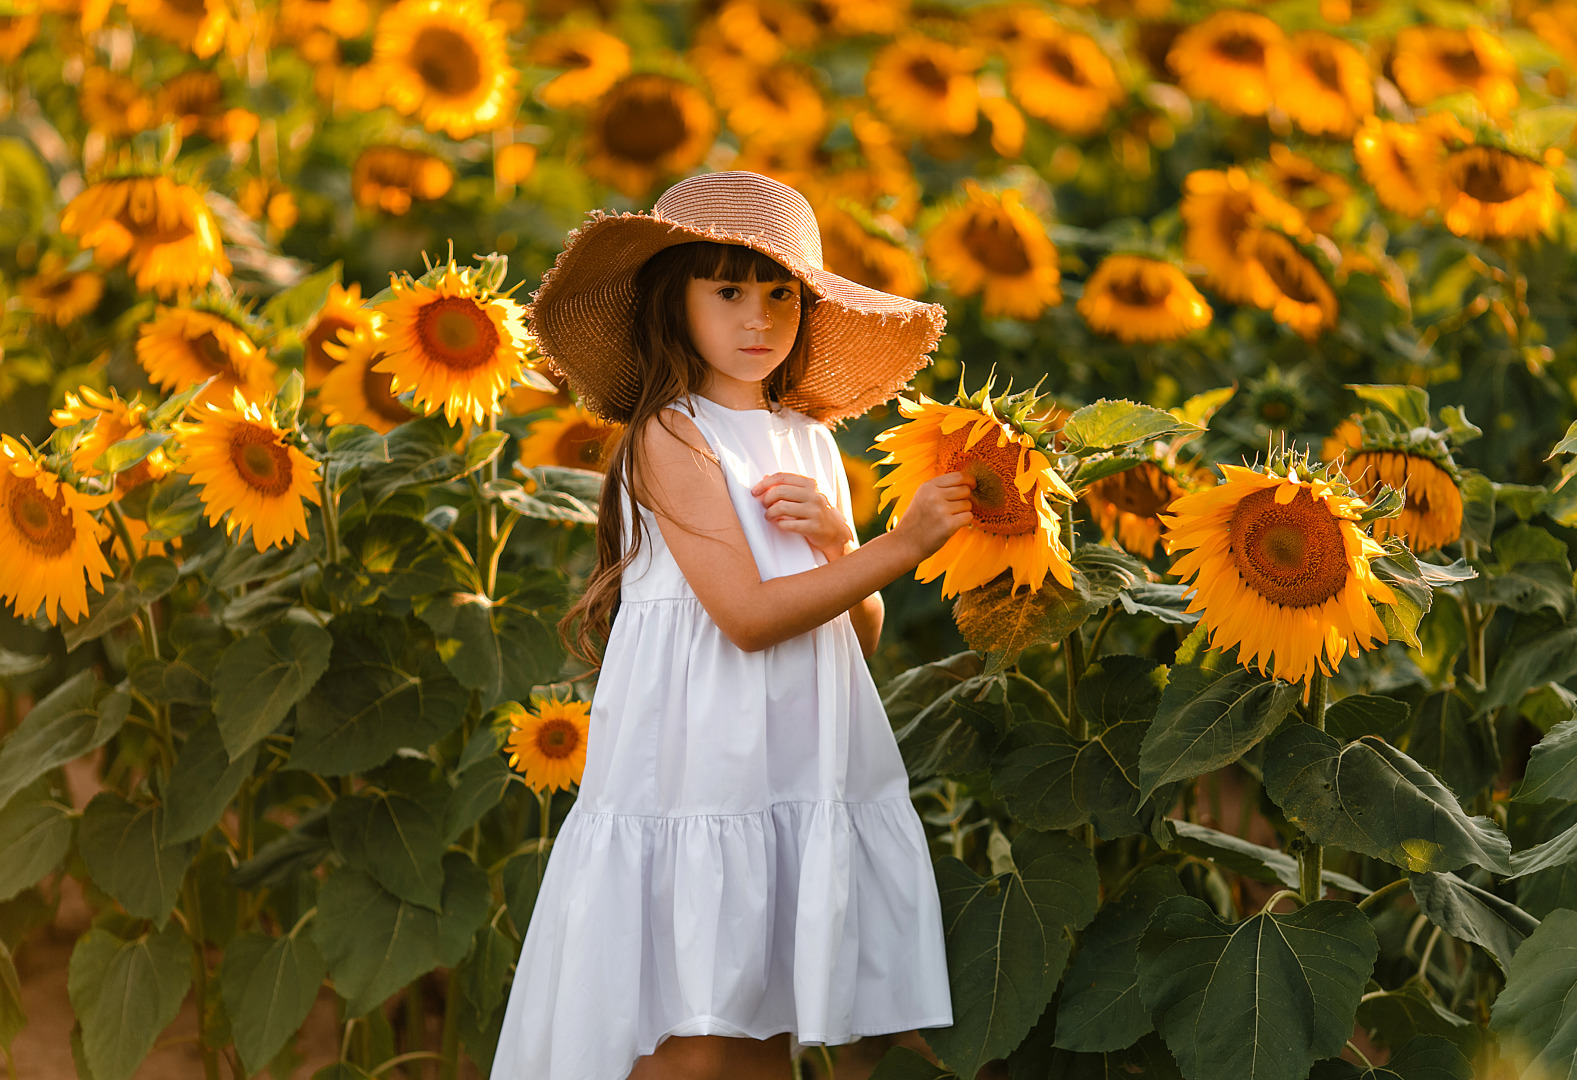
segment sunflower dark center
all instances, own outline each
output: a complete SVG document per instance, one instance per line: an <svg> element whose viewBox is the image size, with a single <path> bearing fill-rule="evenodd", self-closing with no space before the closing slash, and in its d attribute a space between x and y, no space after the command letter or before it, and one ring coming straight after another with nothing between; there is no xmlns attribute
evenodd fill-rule
<svg viewBox="0 0 1577 1080"><path fill-rule="evenodd" d="M329 368L335 366L338 362L327 354L323 347L325 343L338 343L340 330L352 329L353 323L334 315L328 315L321 318L306 338L305 347L306 356L309 362Z"/></svg>
<svg viewBox="0 0 1577 1080"><path fill-rule="evenodd" d="M441 297L422 306L417 318L417 334L427 357L455 370L469 370L487 364L495 358L500 339L497 331L488 315L472 300L465 297Z"/></svg>
<svg viewBox="0 0 1577 1080"><path fill-rule="evenodd" d="M1265 47L1263 41L1251 35L1239 33L1228 33L1219 38L1214 44L1214 51L1231 62L1247 66L1262 66L1265 61Z"/></svg>
<svg viewBox="0 0 1577 1080"><path fill-rule="evenodd" d="M1337 520L1322 501L1316 501L1304 487L1286 505L1275 502L1276 488L1264 488L1242 499L1231 517L1229 531L1232 558L1242 581L1268 601L1295 609L1316 606L1337 595L1345 586L1349 572L1344 539Z"/></svg>
<svg viewBox="0 0 1577 1080"><path fill-rule="evenodd" d="M69 295L74 291L76 280L74 275L51 278L40 285L36 286L39 297L46 299L59 299Z"/></svg>
<svg viewBox="0 0 1577 1080"><path fill-rule="evenodd" d="M1529 188L1526 176L1516 167L1519 162L1509 155L1502 155L1482 147L1476 147L1451 155L1447 167L1456 184L1462 191L1480 202L1497 203L1510 201L1524 194Z"/></svg>
<svg viewBox="0 0 1577 1080"><path fill-rule="evenodd" d="M592 66L593 62L592 58L583 51L572 49L566 49L555 58L555 66L560 66L568 68L587 68Z"/></svg>
<svg viewBox="0 0 1577 1080"><path fill-rule="evenodd" d="M408 62L432 90L442 95L459 96L474 92L481 84L481 59L472 43L458 32L442 27L430 27L421 31L413 44Z"/></svg>
<svg viewBox="0 0 1577 1080"><path fill-rule="evenodd" d="M396 423L411 419L411 412L394 395L392 388L393 375L385 372L373 371L374 366L386 357L381 351L368 359L362 373L362 390L368 407L382 417Z"/></svg>
<svg viewBox="0 0 1577 1080"><path fill-rule="evenodd" d="M604 141L610 153L615 157L640 163L654 163L680 146L687 136L687 127L678 103L670 92L646 95L625 95L617 99L609 110L604 123Z"/></svg>
<svg viewBox="0 0 1577 1080"><path fill-rule="evenodd" d="M1171 293L1171 285L1165 282L1151 282L1142 272L1117 278L1109 284L1109 291L1117 300L1126 306L1135 307L1151 307L1161 305ZM1139 471L1135 469L1127 472Z"/></svg>
<svg viewBox="0 0 1577 1080"><path fill-rule="evenodd" d="M987 212L974 214L964 231L962 239L964 245L975 259L992 274L1010 277L1022 275L1031 269L1031 261L1022 238L1013 224L1001 214Z"/></svg>
<svg viewBox="0 0 1577 1080"><path fill-rule="evenodd" d="M1173 499L1175 486L1157 466L1146 463L1097 482L1095 494L1116 506L1118 510L1141 518L1154 519Z"/></svg>
<svg viewBox="0 0 1577 1080"><path fill-rule="evenodd" d="M552 719L547 721L538 729L535 742L538 750L546 757L552 759L562 759L573 753L580 746L580 732L572 722L562 719Z"/></svg>
<svg viewBox="0 0 1577 1080"><path fill-rule="evenodd" d="M1042 64L1053 72L1062 82L1079 87L1086 87L1090 84L1083 70L1059 43L1049 42L1041 46L1040 57Z"/></svg>
<svg viewBox="0 0 1577 1080"><path fill-rule="evenodd" d="M250 487L270 497L278 497L291 489L292 465L287 449L278 444L276 434L261 426L243 423L235 426L230 442L230 457L240 479Z"/></svg>
<svg viewBox="0 0 1577 1080"><path fill-rule="evenodd" d="M57 488L53 499L47 497L31 480L10 476L6 482L11 491L7 500L12 522L34 555L43 558L59 557L71 549L76 538L76 532L72 517L65 504L64 492Z"/></svg>
<svg viewBox="0 0 1577 1080"><path fill-rule="evenodd" d="M764 69L757 80L757 87L762 96L780 110L786 110L788 106L788 79L784 73L773 69Z"/></svg>
<svg viewBox="0 0 1577 1080"><path fill-rule="evenodd" d="M966 426L958 431L942 436L938 444L938 466L942 472L961 472L976 480L970 502L976 526L987 532L1007 536L1033 533L1038 526L1039 518L1034 504L1018 493L1015 483L1022 448L1013 441L998 447L996 432L989 432L970 447L965 447L970 427Z"/></svg>
<svg viewBox="0 0 1577 1080"><path fill-rule="evenodd" d="M142 243L157 245L175 244L186 240L194 235L194 230L179 218L169 219L166 215L154 214L143 220L138 220L129 210L132 201L128 201L128 208L118 213L115 220Z"/></svg>
<svg viewBox="0 0 1577 1080"><path fill-rule="evenodd" d="M1339 68L1334 56L1327 50L1316 47L1305 53L1304 60L1308 69L1319 83L1334 92L1341 92Z"/></svg>
<svg viewBox="0 0 1577 1080"><path fill-rule="evenodd" d="M206 15L207 10L205 0L166 0L167 6L185 16L191 18L200 18Z"/></svg>
<svg viewBox="0 0 1577 1080"><path fill-rule="evenodd" d="M1290 241L1274 233L1261 232L1254 246L1255 256L1280 291L1289 298L1301 303L1315 303L1320 297L1310 282L1310 275L1316 273L1305 258L1294 249Z"/></svg>
<svg viewBox="0 0 1577 1080"><path fill-rule="evenodd" d="M592 469L600 468L604 454L603 431L587 423L579 422L567 427L560 436L555 446L555 458L559 464L577 468Z"/></svg>
<svg viewBox="0 0 1577 1080"><path fill-rule="evenodd" d="M1442 50L1437 56L1438 63L1455 79L1465 82L1474 81L1484 74L1483 66L1475 50L1468 48L1457 50Z"/></svg>
<svg viewBox="0 0 1577 1080"><path fill-rule="evenodd" d="M907 72L911 79L925 91L937 97L946 96L949 80L947 74L931 59L922 57L911 61L907 68Z"/></svg>
<svg viewBox="0 0 1577 1080"><path fill-rule="evenodd" d="M206 331L189 341L191 355L200 363L221 374L234 375L233 361L212 331Z"/></svg>

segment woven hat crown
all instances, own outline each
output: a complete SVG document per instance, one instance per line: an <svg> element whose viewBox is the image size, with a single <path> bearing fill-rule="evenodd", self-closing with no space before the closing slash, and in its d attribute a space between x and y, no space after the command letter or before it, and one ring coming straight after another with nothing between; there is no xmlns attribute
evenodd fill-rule
<svg viewBox="0 0 1577 1080"><path fill-rule="evenodd" d="M800 265L792 269L823 268L824 262L820 232L813 210L807 200L795 189L765 176L748 172L722 172L696 176L671 187L658 201L652 210L656 217L699 232L725 233L733 237L752 237L783 258L797 261Z"/></svg>

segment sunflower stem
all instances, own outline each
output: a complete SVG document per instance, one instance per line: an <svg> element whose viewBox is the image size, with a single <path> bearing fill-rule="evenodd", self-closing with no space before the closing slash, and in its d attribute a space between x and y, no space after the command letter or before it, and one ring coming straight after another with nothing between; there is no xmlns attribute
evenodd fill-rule
<svg viewBox="0 0 1577 1080"><path fill-rule="evenodd" d="M1306 903L1311 903L1323 897L1323 847L1305 838L1305 845L1299 856L1300 882L1300 893ZM1309 698L1305 713L1305 720L1321 732L1325 730L1325 714L1328 698L1328 679L1322 671L1316 670L1309 678Z"/></svg>
<svg viewBox="0 0 1577 1080"><path fill-rule="evenodd" d="M1486 686L1485 634L1487 619L1475 600L1470 597L1465 590L1457 597L1463 616L1467 643L1468 677L1476 688L1481 690ZM1463 543L1464 558L1470 565L1478 561L1479 553L1476 542L1464 538Z"/></svg>
<svg viewBox="0 0 1577 1080"><path fill-rule="evenodd" d="M117 501L111 501L108 506L113 527L125 549L128 568L138 560L123 513Z"/></svg>
<svg viewBox="0 0 1577 1080"><path fill-rule="evenodd" d="M339 524L337 502L337 494L333 489L328 476L329 470L325 468L320 479L322 520L324 525L324 535L327 561L330 566L338 563L340 556L338 529ZM339 599L333 588L327 591L331 614L336 615L342 614Z"/></svg>
<svg viewBox="0 0 1577 1080"><path fill-rule="evenodd" d="M502 546L499 533L498 503L489 498L486 502L486 559L480 561L485 568L485 593L490 600L495 596L499 554ZM488 481L496 481L498 477L498 455L494 454L484 468ZM497 430L497 413L489 412L486 419L486 431L491 434Z"/></svg>
<svg viewBox="0 0 1577 1080"><path fill-rule="evenodd" d="M547 788L537 793L539 805L539 817L540 839L539 851L546 851L550 841L552 789Z"/></svg>

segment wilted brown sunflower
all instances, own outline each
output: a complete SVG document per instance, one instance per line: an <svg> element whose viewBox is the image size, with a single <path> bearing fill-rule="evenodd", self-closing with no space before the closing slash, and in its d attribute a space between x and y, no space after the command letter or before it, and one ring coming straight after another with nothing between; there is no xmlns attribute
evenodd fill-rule
<svg viewBox="0 0 1577 1080"><path fill-rule="evenodd" d="M1212 309L1180 269L1163 260L1134 255L1116 254L1106 257L1088 279L1076 308L1092 329L1125 342L1155 342L1175 340L1211 323Z"/></svg>
<svg viewBox="0 0 1577 1080"><path fill-rule="evenodd" d="M1350 138L1359 123L1374 112L1374 96L1371 71L1361 51L1334 35L1308 29L1289 36L1285 48L1272 54L1271 79L1275 101L1301 129L1311 134Z"/></svg>
<svg viewBox="0 0 1577 1080"><path fill-rule="evenodd" d="M595 101L630 70L630 48L622 39L594 27L572 27L549 32L534 38L527 51L530 63L543 67L567 69L536 88L535 95L543 104L558 110L588 105Z"/></svg>
<svg viewBox="0 0 1577 1080"><path fill-rule="evenodd" d="M1274 99L1270 71L1284 63L1277 54L1285 48L1285 38L1279 26L1264 15L1238 11L1220 11L1180 33L1167 56L1167 64L1177 73L1181 87L1192 97L1212 101L1227 112L1243 115L1264 115Z"/></svg>
<svg viewBox="0 0 1577 1080"><path fill-rule="evenodd" d="M400 112L420 119L428 131L442 131L459 140L508 122L518 102L514 88L518 75L507 54L504 24L489 17L484 0L401 0L379 17L374 37L374 77L383 82L385 99Z"/></svg>
<svg viewBox="0 0 1577 1080"><path fill-rule="evenodd" d="M1293 152L1284 144L1272 144L1270 152L1270 164L1265 174L1270 187L1287 202L1296 207L1304 214L1307 223L1315 232L1328 233L1343 216L1352 188L1340 175L1321 168L1308 158Z"/></svg>
<svg viewBox="0 0 1577 1080"><path fill-rule="evenodd" d="M826 268L836 274L878 290L912 298L917 297L924 288L923 276L917 259L905 248L867 229L848 211L837 207L824 207L817 210Z"/></svg>
<svg viewBox="0 0 1577 1080"><path fill-rule="evenodd" d="M979 96L974 73L983 58L974 50L916 34L908 34L880 50L872 60L866 79L867 92L881 113L897 127L921 135L944 134L965 135L976 127Z"/></svg>
<svg viewBox="0 0 1577 1080"><path fill-rule="evenodd" d="M415 200L432 201L442 197L453 184L453 172L443 160L428 152L390 145L373 145L360 152L352 167L351 188L353 197L359 206L399 215L406 213Z"/></svg>
<svg viewBox="0 0 1577 1080"><path fill-rule="evenodd" d="M712 146L717 130L717 118L702 92L694 86L670 76L653 73L638 73L622 79L597 103L587 126L587 172L632 198L645 193L660 178L688 171L701 163Z"/></svg>
<svg viewBox="0 0 1577 1080"><path fill-rule="evenodd" d="M1124 91L1109 57L1093 39L1048 20L1037 24L1008 48L1008 88L1026 112L1071 135L1087 135L1102 128L1110 110L1124 99Z"/></svg>
<svg viewBox="0 0 1577 1080"><path fill-rule="evenodd" d="M986 192L973 181L965 181L965 200L945 214L925 238L925 250L932 277L948 284L962 298L983 292L982 310L988 317L999 316L1027 320L1037 320L1046 306L1061 303L1057 253L1041 221L1021 203L1018 191L1008 190L999 195Z"/></svg>
<svg viewBox="0 0 1577 1080"><path fill-rule="evenodd" d="M1553 166L1558 167L1564 159L1559 150L1549 150L1542 162L1490 146L1474 145L1448 153L1439 166L1438 188L1443 222L1453 233L1478 239L1534 236L1546 230L1565 201L1556 191Z"/></svg>
<svg viewBox="0 0 1577 1080"><path fill-rule="evenodd" d="M56 252L48 252L41 259L35 274L18 282L17 293L26 308L39 318L64 326L92 312L97 306L104 292L103 276L88 271L74 272L69 270L67 261Z"/></svg>
<svg viewBox="0 0 1577 1080"><path fill-rule="evenodd" d="M1474 93L1489 113L1502 117L1518 104L1517 61L1499 38L1481 27L1471 26L1459 30L1436 26L1409 26L1398 32L1392 68L1397 84L1412 104L1425 105L1447 94L1465 90Z"/></svg>
<svg viewBox="0 0 1577 1080"><path fill-rule="evenodd" d="M1252 180L1243 169L1234 167L1226 171L1198 170L1187 176L1180 213L1186 225L1185 250L1188 259L1204 266L1213 287L1229 301L1268 307L1277 293L1260 266L1242 254L1243 237L1249 230L1266 224L1299 235L1304 227L1302 214L1262 183Z"/></svg>

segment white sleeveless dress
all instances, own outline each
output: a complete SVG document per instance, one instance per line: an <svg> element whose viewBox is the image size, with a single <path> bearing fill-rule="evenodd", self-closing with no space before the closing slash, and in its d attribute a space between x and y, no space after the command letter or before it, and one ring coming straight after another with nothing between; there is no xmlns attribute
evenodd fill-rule
<svg viewBox="0 0 1577 1080"><path fill-rule="evenodd" d="M697 600L667 548L651 512L641 507L647 533L637 562L627 571L590 714L587 762L579 794L555 841L522 948L490 1080L624 1080L636 1061L668 1037L711 1034L762 1039L787 1031L801 1044L840 1044L864 1036L953 1023L938 894L922 823L910 800L905 769L848 614L764 651L746 653L729 642ZM811 476L848 518L848 483L835 442L826 427L793 410L732 410L697 396L682 404L722 464L728 489L763 580L807 571L825 561L803 538L770 525L750 489L763 475L782 471Z"/></svg>

